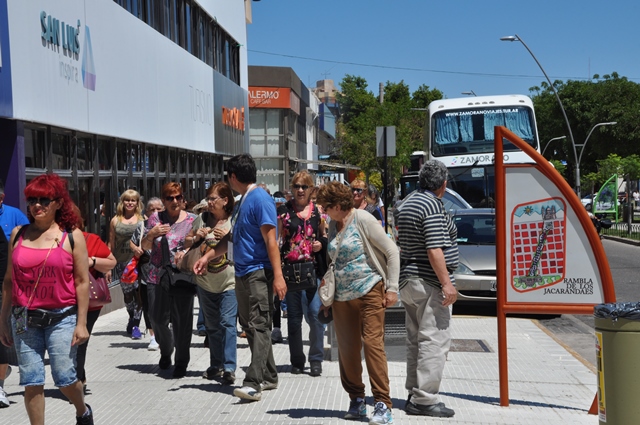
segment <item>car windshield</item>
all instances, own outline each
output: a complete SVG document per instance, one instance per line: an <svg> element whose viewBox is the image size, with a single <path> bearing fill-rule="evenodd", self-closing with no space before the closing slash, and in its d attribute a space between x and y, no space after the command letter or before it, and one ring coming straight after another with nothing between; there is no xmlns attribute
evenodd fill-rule
<svg viewBox="0 0 640 425"><path fill-rule="evenodd" d="M462 215L457 215L453 218L458 230L458 236L457 240L458 244L491 245L495 245L496 241L495 230L496 232L495 215L483 214L466 214Z"/></svg>

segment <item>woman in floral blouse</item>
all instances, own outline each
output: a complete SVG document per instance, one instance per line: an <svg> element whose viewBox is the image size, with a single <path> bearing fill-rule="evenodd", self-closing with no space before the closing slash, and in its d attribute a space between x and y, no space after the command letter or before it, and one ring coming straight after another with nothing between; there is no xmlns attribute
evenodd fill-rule
<svg viewBox="0 0 640 425"><path fill-rule="evenodd" d="M278 208L279 235L281 236L281 256L283 264L296 263L315 262L316 277L322 277L326 269L325 253L327 241L324 226L321 226L321 215L315 204L309 201L313 188L313 179L309 173L304 170L295 174L292 179L291 188L294 195L292 199ZM324 357L324 325L318 321L318 314L321 304L320 300L317 294L317 288L294 292L288 291L286 297L288 316L287 322L291 369L292 374L299 374L304 371L306 360L303 350L302 331L303 303L306 307L305 319L310 327L309 337L310 345L309 352L310 376L320 376L322 372L322 361Z"/></svg>

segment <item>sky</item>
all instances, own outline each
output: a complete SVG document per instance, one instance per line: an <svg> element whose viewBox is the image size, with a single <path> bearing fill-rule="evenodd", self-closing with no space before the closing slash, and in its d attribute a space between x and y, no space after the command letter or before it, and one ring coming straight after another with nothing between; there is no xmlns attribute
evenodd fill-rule
<svg viewBox="0 0 640 425"><path fill-rule="evenodd" d="M640 84L640 2L636 0L610 0L606 2L590 0L509 0L322 0L263 0L252 2L253 22L247 26L248 64L254 65L291 67L305 85L313 88L318 80L331 79L338 85L346 74L364 77L371 91L377 95L379 83L404 81L413 91L423 84L442 91L446 98L465 97L460 93L474 91L476 95L517 94L531 95L530 88L546 80L539 67L522 43L501 41L500 37L517 34L531 50L552 80L586 80L596 74L602 76L614 72Z"/></svg>

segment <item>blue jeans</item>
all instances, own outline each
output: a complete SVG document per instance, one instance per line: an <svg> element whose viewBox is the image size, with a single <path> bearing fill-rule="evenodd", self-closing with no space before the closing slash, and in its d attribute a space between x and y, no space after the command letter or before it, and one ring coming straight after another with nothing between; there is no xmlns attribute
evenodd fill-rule
<svg viewBox="0 0 640 425"><path fill-rule="evenodd" d="M45 366L44 361L45 351L48 352L52 376L56 387L67 387L77 381L75 365L77 345L71 345L77 320L77 314L71 314L54 325L50 325L43 328L30 327L26 332L19 334L15 333L15 319L12 313L11 317L13 336L19 365L20 379L20 386L43 386L45 382ZM63 312L70 307L49 310L55 313Z"/></svg>
<svg viewBox="0 0 640 425"><path fill-rule="evenodd" d="M322 362L324 357L324 325L319 322L318 318L321 302L316 288L304 291L287 292L286 297L288 316L287 323L290 358L291 365L300 368L304 368L306 360L303 350L302 321L303 315L310 328L309 335L310 346L308 358L310 362Z"/></svg>
<svg viewBox="0 0 640 425"><path fill-rule="evenodd" d="M200 302L200 311L204 316L206 331L209 339L210 361L210 367L232 372L236 371L237 361L237 353L236 349L237 339L236 321L238 304L236 297L235 290L228 290L221 293L211 293L199 287L197 289Z"/></svg>

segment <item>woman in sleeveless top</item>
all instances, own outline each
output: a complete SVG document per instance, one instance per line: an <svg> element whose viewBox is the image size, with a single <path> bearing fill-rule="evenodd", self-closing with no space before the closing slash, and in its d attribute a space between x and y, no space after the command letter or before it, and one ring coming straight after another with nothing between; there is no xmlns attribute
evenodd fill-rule
<svg viewBox="0 0 640 425"><path fill-rule="evenodd" d="M130 240L135 231L143 222L142 210L143 206L140 200L140 195L137 191L129 189L123 192L117 205L116 216L110 221L110 228L108 246L118 262L113 270L105 276L112 286L119 283L124 295L124 300L129 316L129 321L125 331L134 339L140 339L142 335L139 328L142 311L142 304L139 292L139 285L137 281L132 284L123 284L120 280L125 267L134 254L130 247Z"/></svg>
<svg viewBox="0 0 640 425"><path fill-rule="evenodd" d="M235 372L237 364L237 354L236 350L237 336L236 320L237 312L237 301L235 291L235 271L225 254L210 261L207 266L207 274L195 276L201 312L203 312L210 353L210 365L203 375L205 379L213 379L220 378L222 382L229 385L235 383ZM214 184L207 192L208 210L199 215L185 241L185 246L191 249L197 249L204 253L208 250L214 248L222 237L230 231L231 227L230 217L234 206L234 198L230 187L225 183Z"/></svg>
<svg viewBox="0 0 640 425"><path fill-rule="evenodd" d="M283 264L294 263L315 262L316 277L322 276L326 270L326 262L317 260L322 258L322 253L326 248L327 241L324 228L321 224L321 215L317 207L310 200L313 189L313 179L307 171L300 171L293 176L291 183L294 198L277 208L279 233L281 237L281 256ZM309 359L311 376L320 376L322 372L322 363L324 356L324 325L317 319L321 303L317 293L317 287L309 290L292 292L288 291L285 298L288 312L287 320L288 338L292 373L299 374L304 371L306 360L303 350L302 325L303 312L306 311L305 319L309 325Z"/></svg>
<svg viewBox="0 0 640 425"><path fill-rule="evenodd" d="M78 345L87 341L89 336L86 325L89 300L88 257L85 241L80 229L74 228L77 222L66 181L54 174L38 176L28 184L24 191L27 200L29 224L12 231L8 269L3 282L3 303L0 315L0 341L7 346L15 345L18 359L21 385L25 386L25 405L31 424L44 424L45 404L44 392L45 374L44 356L47 351L49 356L52 376L55 384L75 407L77 424L93 424L92 408L85 404L82 384L77 378L74 362Z"/></svg>

